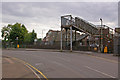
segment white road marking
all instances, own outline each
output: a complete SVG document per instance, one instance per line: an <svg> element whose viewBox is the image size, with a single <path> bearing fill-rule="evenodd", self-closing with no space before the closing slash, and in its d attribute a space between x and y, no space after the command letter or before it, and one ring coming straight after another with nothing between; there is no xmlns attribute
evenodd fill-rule
<svg viewBox="0 0 120 80"><path fill-rule="evenodd" d="M31 68L27 65L25 64L27 66L37 77L38 78L41 80L39 75Z"/></svg>
<svg viewBox="0 0 120 80"><path fill-rule="evenodd" d="M115 77L110 75L100 71L87 66L84 66L87 68L94 71L102 74L112 78L117 78Z"/></svg>

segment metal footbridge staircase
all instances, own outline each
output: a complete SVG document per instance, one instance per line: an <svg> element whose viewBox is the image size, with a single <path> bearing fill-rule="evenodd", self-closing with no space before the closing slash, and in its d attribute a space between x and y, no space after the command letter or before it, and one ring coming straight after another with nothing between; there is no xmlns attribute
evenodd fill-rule
<svg viewBox="0 0 120 80"><path fill-rule="evenodd" d="M89 34L93 35L99 32L98 31L98 30L95 25L84 20L78 17L73 18L71 15L67 15L69 16L62 16L61 19L61 27L66 28L70 28L72 25L72 29L75 30Z"/></svg>
<svg viewBox="0 0 120 80"><path fill-rule="evenodd" d="M94 35L98 33L98 30L95 25L84 20L78 17L73 18L71 15L66 15L68 16L62 16L61 19L61 27L64 28L69 29L72 25L72 30L74 30L85 33L86 34L81 35L81 37L76 39L76 41L79 41L85 38L89 35ZM74 42L74 41L73 40L73 42Z"/></svg>
<svg viewBox="0 0 120 80"><path fill-rule="evenodd" d="M103 42L106 42L105 45L109 42L111 41L109 40L113 41L110 39L114 39L112 37L110 38L109 36L114 34L110 32L110 29L114 30L113 29L109 27L105 28L103 27L106 25L102 26L104 25L100 26L97 26L82 19L83 18L76 17L74 18L70 15L64 15L66 16L61 16L61 32L63 28L67 29L65 30L70 29L70 37L71 35L70 40L70 50L72 50L72 43L76 42L75 41L79 41L87 37L88 36L95 36L99 37L99 40L102 41L101 39L107 40ZM84 33L86 33L82 35L78 38L75 38L75 39L73 42L72 37L72 30L75 30L75 32L78 31ZM104 31L106 30L108 29L108 33ZM61 36L61 40L62 42L62 38ZM62 46L61 44L61 48L62 50ZM104 32L101 32L102 31Z"/></svg>
<svg viewBox="0 0 120 80"><path fill-rule="evenodd" d="M78 17L75 17L75 25L77 28L85 33L89 34L94 35L98 33L98 30L94 24L93 26L93 24L86 21ZM73 26L74 28L74 25Z"/></svg>

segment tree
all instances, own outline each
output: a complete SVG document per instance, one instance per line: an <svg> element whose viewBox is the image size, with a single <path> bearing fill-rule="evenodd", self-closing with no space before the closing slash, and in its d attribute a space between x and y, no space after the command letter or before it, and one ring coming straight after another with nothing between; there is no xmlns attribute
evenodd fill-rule
<svg viewBox="0 0 120 80"><path fill-rule="evenodd" d="M41 42L42 40L42 38L38 38L37 41Z"/></svg>
<svg viewBox="0 0 120 80"><path fill-rule="evenodd" d="M9 26L4 26L1 31L2 32L2 36L1 34L2 38L4 38L4 41L8 40L9 38L10 33L12 25L10 24L7 25Z"/></svg>
<svg viewBox="0 0 120 80"><path fill-rule="evenodd" d="M31 35L32 33L32 37L30 38L32 38L32 42L34 42L34 41L37 37L37 35L34 30L33 28Z"/></svg>
<svg viewBox="0 0 120 80"><path fill-rule="evenodd" d="M3 27L1 31L2 32L2 36L1 34L2 38L4 38L4 42L5 41L9 40L7 41L16 43L16 38L18 42L19 43L24 42L29 43L33 43L34 41L37 37L37 35L33 29L32 32L28 33L28 31L25 26L25 25L18 23L17 23L13 25L9 24L8 25Z"/></svg>
<svg viewBox="0 0 120 80"><path fill-rule="evenodd" d="M27 33L26 35L25 33L24 41L25 43L29 43L30 45L31 41L31 33Z"/></svg>
<svg viewBox="0 0 120 80"><path fill-rule="evenodd" d="M2 39L3 37L5 42L7 40L15 42L16 38L17 38L17 36L19 41L23 41L24 40L24 36L27 32L28 34L28 32L25 26L20 24L21 23L17 23L13 25L9 24L8 25L3 27L1 31L2 33L1 37L2 35Z"/></svg>
<svg viewBox="0 0 120 80"><path fill-rule="evenodd" d="M13 41L15 41L18 36L18 42L23 41L24 40L24 36L27 32L28 34L28 32L24 25L19 24L21 23L17 23L13 25L12 25L9 38Z"/></svg>
<svg viewBox="0 0 120 80"><path fill-rule="evenodd" d="M26 43L33 44L35 39L37 38L37 35L34 30L31 32L26 34L24 38L24 42Z"/></svg>

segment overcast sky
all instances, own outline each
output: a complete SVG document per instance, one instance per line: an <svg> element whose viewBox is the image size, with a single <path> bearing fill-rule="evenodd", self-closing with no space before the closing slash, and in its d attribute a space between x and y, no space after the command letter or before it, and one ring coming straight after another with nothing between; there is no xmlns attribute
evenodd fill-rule
<svg viewBox="0 0 120 80"><path fill-rule="evenodd" d="M83 18L83 19L88 21L96 25L98 25L100 24L100 20L98 19L102 18L103 20L103 24L104 24L112 28L114 28L118 26L118 3L116 2L2 2L2 26L4 26L8 24L13 24L17 22L20 23L25 24L25 25L30 33L31 32L33 28L37 34L38 39L39 38L42 37L42 30L43 32L43 36L45 36L46 32L50 29L56 30L60 30L60 17L67 14L71 14L74 17L78 17Z"/></svg>

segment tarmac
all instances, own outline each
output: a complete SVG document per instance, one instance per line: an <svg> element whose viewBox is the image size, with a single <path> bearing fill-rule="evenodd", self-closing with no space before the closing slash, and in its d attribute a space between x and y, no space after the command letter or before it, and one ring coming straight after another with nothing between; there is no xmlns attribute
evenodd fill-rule
<svg viewBox="0 0 120 80"><path fill-rule="evenodd" d="M11 57L6 56L2 56L2 78L39 78L42 76L38 76L40 75L32 68L28 65L27 65L22 62ZM93 57L97 59L104 60L109 62L118 63L119 61L118 62L118 58L117 56L113 56L113 54L101 53L86 51L74 51L74 49L71 53L70 50L63 50L62 53L63 52L70 54L80 54L87 55L91 57ZM46 49L32 49L22 48L16 49L12 48L14 49L9 49L8 51L29 51L27 52L31 51L30 52L32 51L38 53L41 51L42 52L47 52L45 53L50 52L61 52L61 51L60 50Z"/></svg>
<svg viewBox="0 0 120 80"><path fill-rule="evenodd" d="M49 79L50 78L113 78L117 77L118 73L118 58L117 56L113 56L113 54L101 53L86 51L74 51L70 52L70 50L64 50L61 52L60 50L46 49L31 49L23 48L25 49L20 48L19 49L15 49L3 50L3 55L8 56L14 57L24 61L28 63L37 69L42 75L42 77L44 76ZM7 63L9 61L9 63L12 62L8 60L7 59Z"/></svg>
<svg viewBox="0 0 120 80"><path fill-rule="evenodd" d="M39 76L37 74L32 68L25 64L19 61L14 59L14 58L6 56L2 56L2 76L3 80L5 78L39 78Z"/></svg>
<svg viewBox="0 0 120 80"><path fill-rule="evenodd" d="M73 50L72 52L69 50L61 50L63 51L56 49L41 49L27 48L8 48L8 50L15 50L20 51L18 50L23 51L45 51L43 50L50 52L48 51L53 52L59 52L72 53L85 54L86 55L98 57L103 58L114 60L119 61L119 58L118 60L119 56L117 56L112 53L103 53L90 51L79 51ZM114 57L113 58L113 56L114 56ZM117 57L117 58L116 59L116 57Z"/></svg>

